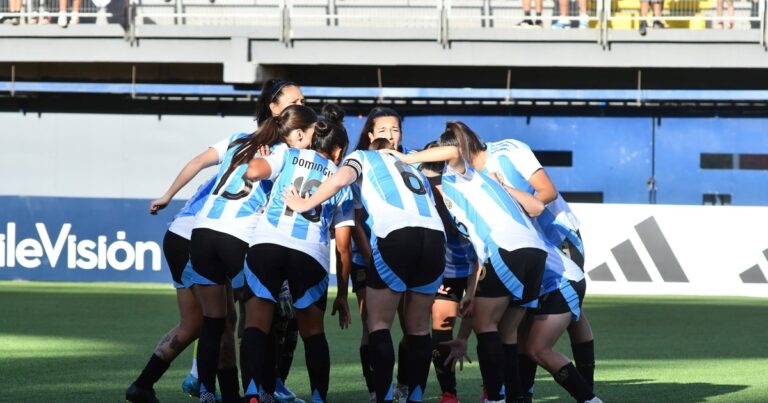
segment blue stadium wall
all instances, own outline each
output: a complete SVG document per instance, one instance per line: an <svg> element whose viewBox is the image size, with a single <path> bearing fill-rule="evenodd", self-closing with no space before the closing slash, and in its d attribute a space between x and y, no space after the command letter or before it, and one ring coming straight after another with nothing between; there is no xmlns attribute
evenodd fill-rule
<svg viewBox="0 0 768 403"><path fill-rule="evenodd" d="M147 215L149 200L162 194L185 162L211 144L234 131L253 131L252 118L237 117L135 116L82 114L23 115L18 113L0 113L2 125L0 159L3 185L0 194L0 279L83 281L170 282L170 275L161 254L162 238L168 221L199 182L192 183L160 217ZM514 137L528 143L534 150L571 152L571 166L551 166L546 168L560 191L568 193L601 193L603 203L650 203L648 179L655 174L657 187L655 203L701 205L704 194L728 194L733 205L768 205L768 169L701 169L701 154L768 154L768 118L695 118L595 117L445 116L407 116L404 124L405 146L418 149L441 133L446 120L462 119L488 141ZM353 144L365 119L351 115L346 122ZM200 179L213 175L212 171L202 174Z"/></svg>

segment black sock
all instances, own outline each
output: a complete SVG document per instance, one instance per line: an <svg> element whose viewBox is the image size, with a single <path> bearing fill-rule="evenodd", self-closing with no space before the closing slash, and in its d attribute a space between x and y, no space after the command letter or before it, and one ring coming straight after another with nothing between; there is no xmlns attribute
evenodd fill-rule
<svg viewBox="0 0 768 403"><path fill-rule="evenodd" d="M369 347L370 359L372 370L374 389L376 393L377 403L392 402L392 373L394 366L394 350L390 330L388 329L382 329L369 333Z"/></svg>
<svg viewBox="0 0 768 403"><path fill-rule="evenodd" d="M231 368L219 369L217 375L221 391L222 403L238 403L242 400L239 394L238 370L236 366Z"/></svg>
<svg viewBox="0 0 768 403"><path fill-rule="evenodd" d="M262 382L263 358L267 341L268 335L257 328L253 327L249 327L244 330L240 349L241 357L242 383L246 398L254 397L258 397Z"/></svg>
<svg viewBox="0 0 768 403"><path fill-rule="evenodd" d="M521 384L518 359L517 343L513 344L503 344L504 354L504 382L507 402L516 402L523 398L524 390Z"/></svg>
<svg viewBox="0 0 768 403"><path fill-rule="evenodd" d="M583 402L591 399L595 397L585 380L581 376L573 364L569 363L557 371L554 375L554 379L573 397L579 402Z"/></svg>
<svg viewBox="0 0 768 403"><path fill-rule="evenodd" d="M370 360L368 345L361 345L359 349L361 366L367 389L369 393L373 392L374 390Z"/></svg>
<svg viewBox="0 0 768 403"><path fill-rule="evenodd" d="M441 392L448 392L456 395L456 378L455 374L450 367L444 365L445 360L450 352L450 348L439 343L443 342L450 341L454 338L451 330L444 330L432 329L432 360L434 365L436 376L441 388Z"/></svg>
<svg viewBox="0 0 768 403"><path fill-rule="evenodd" d="M397 379L398 385L408 385L408 350L407 339L404 337L400 342L398 346L397 371Z"/></svg>
<svg viewBox="0 0 768 403"><path fill-rule="evenodd" d="M407 401L410 403L421 402L424 394L429 374L430 361L432 349L431 342L431 338L429 334L426 335L407 335L408 353L408 381L409 393Z"/></svg>
<svg viewBox="0 0 768 403"><path fill-rule="evenodd" d="M197 360L199 377L201 388L201 393L205 391L214 393L216 388L216 374L219 360L221 339L226 323L226 318L213 318L204 316L198 344Z"/></svg>
<svg viewBox="0 0 768 403"><path fill-rule="evenodd" d="M521 386L525 393L525 395L533 395L533 390L537 368L536 362L531 359L531 357L526 354L518 354L518 365L519 369Z"/></svg>
<svg viewBox="0 0 768 403"><path fill-rule="evenodd" d="M298 321L294 318L290 318L287 324L287 327L280 346L277 361L277 372L279 377L284 381L286 381L290 372L294 356L294 352L297 346L298 334Z"/></svg>
<svg viewBox="0 0 768 403"><path fill-rule="evenodd" d="M524 11L524 17L525 15L526 19L529 19L531 14L531 12L529 11Z"/></svg>
<svg viewBox="0 0 768 403"><path fill-rule="evenodd" d="M159 380L169 367L170 363L164 361L155 354L153 354L139 376L134 383L138 386L144 388L152 388L155 383Z"/></svg>
<svg viewBox="0 0 768 403"><path fill-rule="evenodd" d="M504 349L498 331L477 334L477 352L483 381L488 396L488 400L500 400L504 398Z"/></svg>
<svg viewBox="0 0 768 403"><path fill-rule="evenodd" d="M587 342L572 344L572 350L576 367L579 372L590 387L593 390L594 388L595 354L594 353L594 339Z"/></svg>
<svg viewBox="0 0 768 403"><path fill-rule="evenodd" d="M329 386L330 364L330 356L329 347L324 332L316 335L303 339L304 344L306 365L310 381L310 385L312 393L312 402L321 401L325 403Z"/></svg>
<svg viewBox="0 0 768 403"><path fill-rule="evenodd" d="M261 389L266 393L270 394L274 393L276 385L278 348L277 336L274 332L276 331L274 323L271 332L267 337L262 356L263 357L261 373Z"/></svg>

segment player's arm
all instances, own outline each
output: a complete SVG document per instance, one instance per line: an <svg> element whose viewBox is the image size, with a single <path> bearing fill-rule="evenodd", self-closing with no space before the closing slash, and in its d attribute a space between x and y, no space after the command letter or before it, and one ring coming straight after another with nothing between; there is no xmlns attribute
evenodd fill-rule
<svg viewBox="0 0 768 403"><path fill-rule="evenodd" d="M544 202L539 199L535 196L529 193L506 185L500 177L496 173L496 180L502 185L509 195L519 203L530 217L538 217L543 212L546 207Z"/></svg>
<svg viewBox="0 0 768 403"><path fill-rule="evenodd" d="M336 257L337 275L337 295L332 307L332 315L339 311L339 323L341 328L347 328L351 322L351 316L347 300L349 275L351 271L352 259L352 248L351 243L352 233L355 227L347 226L335 228Z"/></svg>
<svg viewBox="0 0 768 403"><path fill-rule="evenodd" d="M545 205L555 200L558 195L556 188L544 169L542 168L536 171L528 180L529 184L533 187L535 191L534 196Z"/></svg>
<svg viewBox="0 0 768 403"><path fill-rule="evenodd" d="M160 198L152 201L150 205L150 214L155 214L167 206L175 195L180 190L202 170L211 166L218 164L219 160L218 152L213 148L209 148L204 152L195 157L184 166L163 196Z"/></svg>
<svg viewBox="0 0 768 403"><path fill-rule="evenodd" d="M265 158L254 158L249 162L248 167L246 173L246 177L250 180L254 181L264 179L270 177L272 173L272 169L270 165Z"/></svg>
<svg viewBox="0 0 768 403"><path fill-rule="evenodd" d="M355 209L355 225L352 230L352 236L354 241L357 246L359 252L362 256L365 262L369 262L371 257L372 253L368 237L365 232L363 225L363 209Z"/></svg>
<svg viewBox="0 0 768 403"><path fill-rule="evenodd" d="M442 146L438 147L434 147L421 151L409 154L406 155L395 150L387 149L379 150L379 152L391 154L396 156L401 160L409 165L427 162L433 162L452 161L460 158L460 153L458 148L454 146Z"/></svg>
<svg viewBox="0 0 768 403"><path fill-rule="evenodd" d="M294 186L287 187L283 192L283 197L287 206L293 210L300 213L305 212L323 203L345 187L355 182L358 177L358 172L349 166L345 165L338 169L336 173L322 183L310 197L305 199L301 198L298 192Z"/></svg>

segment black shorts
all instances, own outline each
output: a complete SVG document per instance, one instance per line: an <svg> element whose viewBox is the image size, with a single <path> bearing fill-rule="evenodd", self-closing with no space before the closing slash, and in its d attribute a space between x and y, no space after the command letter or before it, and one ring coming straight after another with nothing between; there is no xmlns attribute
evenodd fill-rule
<svg viewBox="0 0 768 403"><path fill-rule="evenodd" d="M500 248L497 254L492 255L490 259L483 265L477 289L476 296L492 298L511 296L510 306L518 306L528 304L536 300L540 291L547 256L547 252L534 248L522 248L510 252Z"/></svg>
<svg viewBox="0 0 768 403"><path fill-rule="evenodd" d="M297 309L304 309L313 304L324 311L327 303L327 293L329 278L328 274L321 264L311 256L303 252L275 244L264 243L254 245L249 249L246 260L249 269L246 273L246 282L252 294L260 298L276 302L278 301L283 283L287 280L293 300L293 306Z"/></svg>
<svg viewBox="0 0 768 403"><path fill-rule="evenodd" d="M445 236L443 232L419 227L406 227L391 232L386 238L376 238L376 244L372 251L372 262L367 269L366 278L367 286L376 289L383 289L388 288L396 292L412 291L424 294L435 294L442 280L442 274L445 264Z"/></svg>
<svg viewBox="0 0 768 403"><path fill-rule="evenodd" d="M583 278L581 281L576 282L569 280L561 282L559 289L555 290L540 297L539 302L539 308L533 312L536 315L542 315L572 313L574 320L579 320L582 305L586 289L586 282Z"/></svg>
<svg viewBox="0 0 768 403"><path fill-rule="evenodd" d="M366 271L368 270L367 266L352 263L351 271L350 276L352 283L352 291L356 292L361 289L366 287Z"/></svg>
<svg viewBox="0 0 768 403"><path fill-rule="evenodd" d="M232 279L243 269L246 253L248 249L248 244L237 237L221 232L205 228L197 228L192 231L190 243L190 258L195 272L204 278L215 284L222 285L226 283L228 279Z"/></svg>
<svg viewBox="0 0 768 403"><path fill-rule="evenodd" d="M437 293L435 299L438 300L445 300L454 302L459 303L464 295L467 287L467 278L445 278L444 276L442 283L442 289L448 289L446 294Z"/></svg>
<svg viewBox="0 0 768 403"><path fill-rule="evenodd" d="M170 231L166 231L163 241L163 249L164 255L170 270L175 287L180 288L185 288L189 285L184 284L182 277L184 271L190 259L190 241L179 235Z"/></svg>

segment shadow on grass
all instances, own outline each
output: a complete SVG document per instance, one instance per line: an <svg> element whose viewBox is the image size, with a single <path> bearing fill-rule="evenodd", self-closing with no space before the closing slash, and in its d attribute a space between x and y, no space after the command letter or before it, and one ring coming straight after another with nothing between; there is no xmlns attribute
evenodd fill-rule
<svg viewBox="0 0 768 403"><path fill-rule="evenodd" d="M643 401L689 403L705 402L712 398L737 392L747 389L749 385L738 385L703 383L703 382L688 383L656 382L651 380L633 379L599 382L595 386L601 400L617 402L639 402ZM745 402L742 398L738 400Z"/></svg>

